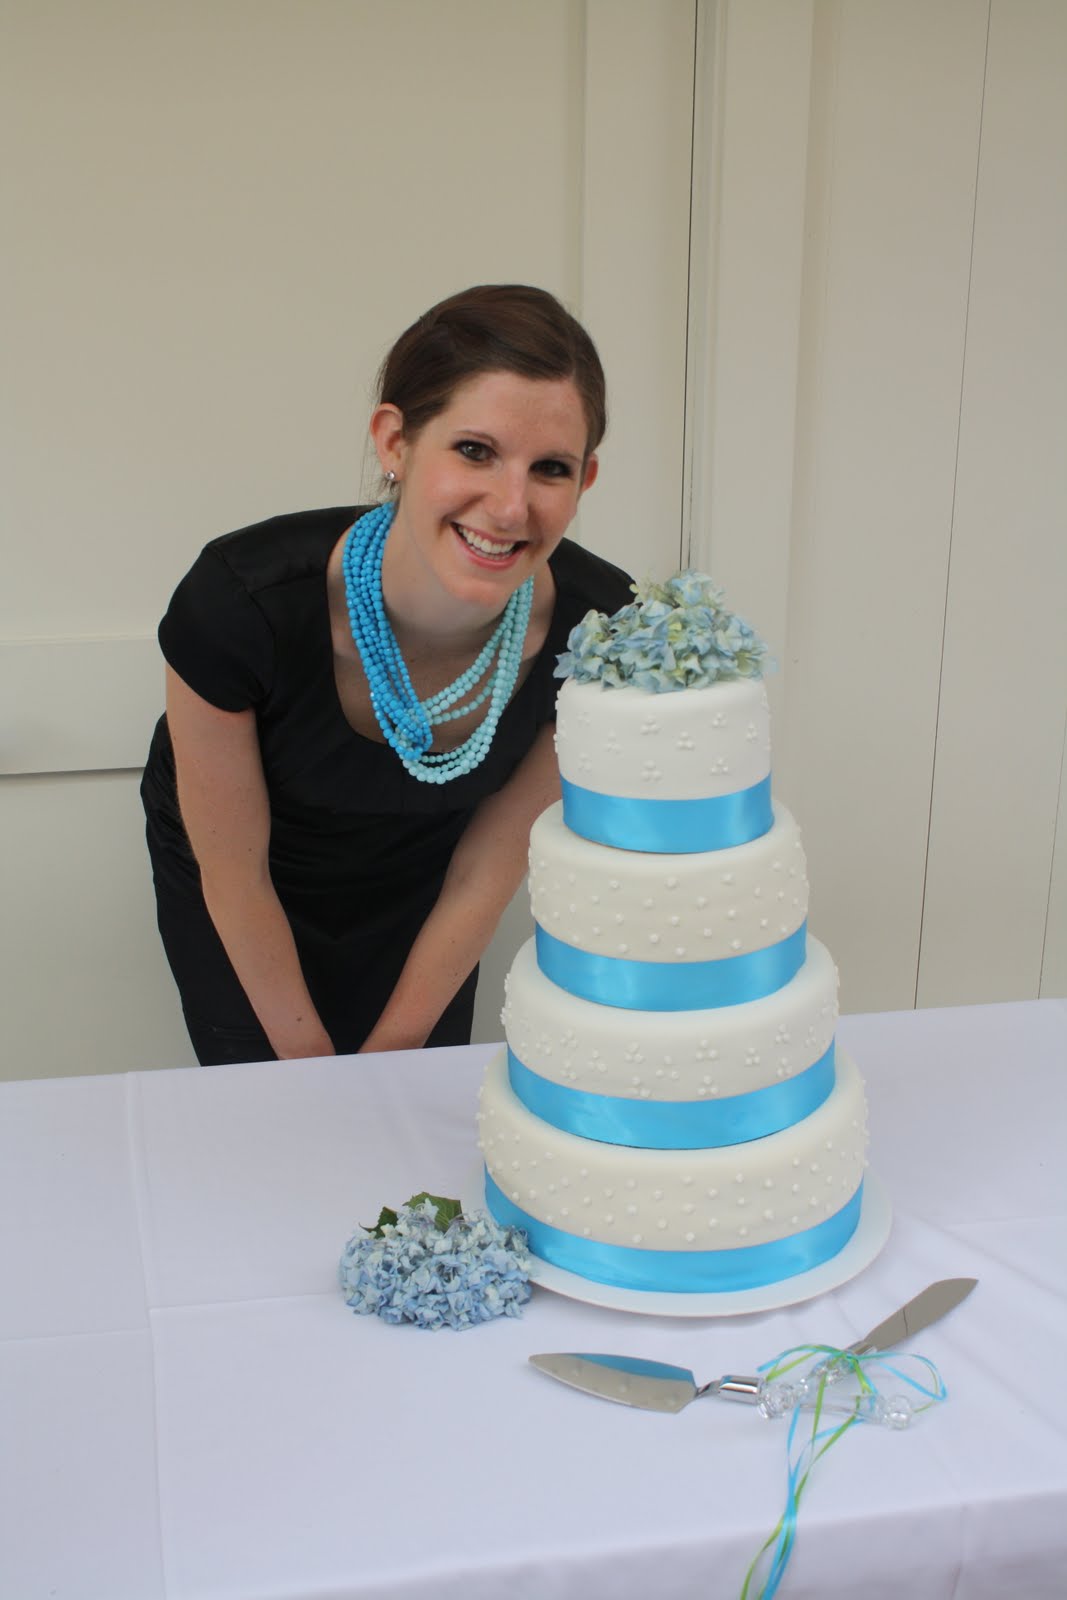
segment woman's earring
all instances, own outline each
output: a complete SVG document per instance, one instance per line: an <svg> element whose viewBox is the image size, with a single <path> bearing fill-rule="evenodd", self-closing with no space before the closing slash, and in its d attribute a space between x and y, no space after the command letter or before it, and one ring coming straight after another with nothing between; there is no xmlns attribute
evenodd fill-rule
<svg viewBox="0 0 1067 1600"><path fill-rule="evenodd" d="M397 483L397 478L396 474L392 469L385 472L385 479L390 493L395 491Z"/></svg>

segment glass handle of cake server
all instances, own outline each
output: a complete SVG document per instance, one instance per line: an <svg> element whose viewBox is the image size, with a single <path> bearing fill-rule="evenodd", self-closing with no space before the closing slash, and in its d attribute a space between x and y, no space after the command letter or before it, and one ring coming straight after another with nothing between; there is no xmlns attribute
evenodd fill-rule
<svg viewBox="0 0 1067 1600"><path fill-rule="evenodd" d="M911 1424L914 1409L907 1397L899 1394L886 1396L877 1393L863 1394L850 1399L836 1393L831 1397L817 1376L792 1382L767 1382L754 1377L730 1375L709 1386L708 1391L719 1397L754 1406L763 1418L776 1419L788 1415L798 1407L811 1411L820 1404L819 1395L822 1387L821 1411L831 1415L852 1417L894 1429L903 1429Z"/></svg>

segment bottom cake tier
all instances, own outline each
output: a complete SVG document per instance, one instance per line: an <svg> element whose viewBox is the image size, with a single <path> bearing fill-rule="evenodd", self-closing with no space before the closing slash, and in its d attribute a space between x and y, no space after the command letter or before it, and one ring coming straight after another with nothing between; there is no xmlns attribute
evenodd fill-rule
<svg viewBox="0 0 1067 1600"><path fill-rule="evenodd" d="M525 1228L533 1254L567 1271L618 1287L680 1293L702 1293L759 1287L816 1267L843 1249L858 1223L867 1140L865 1096L859 1072L847 1055L837 1051L834 1089L814 1113L787 1129L746 1143L710 1149L652 1150L596 1142L555 1128L529 1112L510 1088L506 1051L495 1056L487 1069L480 1099L479 1140L486 1166L486 1203L496 1220Z"/></svg>

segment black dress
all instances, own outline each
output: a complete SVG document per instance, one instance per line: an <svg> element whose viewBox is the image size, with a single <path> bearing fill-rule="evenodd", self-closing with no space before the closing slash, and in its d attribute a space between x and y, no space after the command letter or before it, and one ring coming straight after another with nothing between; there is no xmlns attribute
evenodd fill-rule
<svg viewBox="0 0 1067 1600"><path fill-rule="evenodd" d="M565 539L549 560L557 595L545 645L500 720L490 751L477 769L444 785L425 784L408 775L392 749L352 730L337 696L325 567L336 542L366 507L340 507L282 516L224 536L208 544L175 592L159 630L160 647L173 670L201 697L225 711L254 708L271 812L269 858L272 880L291 926L310 993L338 1053L356 1051L376 1023L441 887L452 852L479 802L502 787L554 713L556 660L571 629L590 608L612 612L632 598L627 575ZM179 816L171 739L164 716L156 726L141 787L161 932L197 1057L205 1063L267 1059L273 1053L222 947L202 898L198 871ZM427 1044L468 1041L477 975L475 971L443 1015Z"/></svg>

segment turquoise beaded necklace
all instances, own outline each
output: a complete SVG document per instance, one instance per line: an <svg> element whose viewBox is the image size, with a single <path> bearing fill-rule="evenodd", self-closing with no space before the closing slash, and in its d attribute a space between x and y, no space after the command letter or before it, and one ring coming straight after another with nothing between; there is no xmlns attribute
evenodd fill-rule
<svg viewBox="0 0 1067 1600"><path fill-rule="evenodd" d="M346 602L352 634L368 681L372 706L384 737L409 772L420 781L441 784L469 773L484 760L517 679L532 602L534 582L531 576L510 596L499 625L472 665L449 685L422 702L417 698L398 644L385 613L381 577L385 541L395 514L395 502L387 502L362 516L346 535L342 558ZM489 700L484 718L464 743L449 752L429 753L435 726L467 715ZM485 679L474 698L461 703Z"/></svg>

